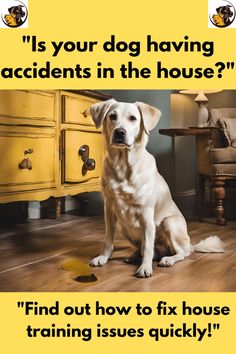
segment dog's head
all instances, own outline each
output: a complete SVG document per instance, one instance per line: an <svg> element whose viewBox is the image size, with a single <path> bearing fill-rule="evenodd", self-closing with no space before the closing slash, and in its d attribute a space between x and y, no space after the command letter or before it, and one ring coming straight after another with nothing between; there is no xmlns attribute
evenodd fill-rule
<svg viewBox="0 0 236 354"><path fill-rule="evenodd" d="M219 14L219 13L223 14L228 17L232 17L233 16L233 12L231 11L230 7L232 7L231 5L227 5L225 6L221 6L216 9L217 13Z"/></svg>
<svg viewBox="0 0 236 354"><path fill-rule="evenodd" d="M4 16L4 18L7 24L11 26L16 26L17 24L16 20L16 16L13 14L8 14Z"/></svg>
<svg viewBox="0 0 236 354"><path fill-rule="evenodd" d="M213 20L216 25L221 26L225 26L224 19L224 15L220 14L215 15L215 13L212 17Z"/></svg>
<svg viewBox="0 0 236 354"><path fill-rule="evenodd" d="M115 148L132 148L135 143L136 142L141 139L142 132L148 134L156 125L160 117L161 113L158 109L142 102L130 103L118 102L113 99L108 100L108 101L97 103L91 106L90 112L97 129L102 125L103 125L106 138L109 145Z"/></svg>
<svg viewBox="0 0 236 354"><path fill-rule="evenodd" d="M19 6L13 6L8 9L8 10L10 14L10 15L14 15L15 18L17 23L20 23L21 22L23 17L24 17L26 13L23 10L23 6L21 5L17 5Z"/></svg>
<svg viewBox="0 0 236 354"><path fill-rule="evenodd" d="M225 6L221 6L216 9L218 15L222 15L223 16L223 20L225 24L225 25L230 24L230 17L234 16L233 15L233 13L230 8L231 7L232 7L231 5L227 5Z"/></svg>

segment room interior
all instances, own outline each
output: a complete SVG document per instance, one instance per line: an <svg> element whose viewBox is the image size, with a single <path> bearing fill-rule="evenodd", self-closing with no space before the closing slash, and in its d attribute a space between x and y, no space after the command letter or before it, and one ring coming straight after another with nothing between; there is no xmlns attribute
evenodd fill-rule
<svg viewBox="0 0 236 354"><path fill-rule="evenodd" d="M228 222L224 225L216 224L212 186L208 181L205 185L204 214L199 201L199 184L195 136L177 136L173 138L159 133L160 129L197 127L199 108L194 99L195 95L188 95L175 90L107 90L91 96L91 91L85 99L82 92L44 92L42 96L51 108L57 118L51 118L47 109L42 106L39 117L34 115L32 105L18 97L24 110L25 125L29 127L27 133L32 139L50 137L55 140L55 145L46 145L54 150L53 155L58 161L50 161L50 150L42 158L46 160L45 170L49 163L55 164L55 181L49 180L44 185L35 180L33 194L25 187L19 191L16 186L0 183L0 280L0 291L236 291L235 273L236 267L234 252L236 248L235 180L227 182L226 197L224 201L225 217ZM194 253L184 260L169 268L160 268L154 261L154 276L146 279L139 279L135 277L136 266L124 264L123 260L133 249L122 235L118 235L112 259L105 267L88 269L87 265L92 258L99 253L104 236L103 206L100 190L99 179L101 171L103 148L100 132L95 132L90 123L86 124L83 120L88 118L86 110L77 105L79 97L85 100L87 105L98 99L106 99L110 97L127 102L143 101L160 109L162 116L157 126L150 135L147 149L155 156L158 169L169 185L173 198L188 221L189 233L193 244L210 235L218 235L224 243L225 254L212 254ZM16 145L18 132L24 139L23 125L20 121L21 116L15 118L0 108L0 136L4 143L0 145L1 163L0 174L4 174L4 156L11 156L6 151L5 136L12 138ZM236 108L236 90L224 90L207 95L207 108ZM88 141L92 144L87 157L83 158L83 152L73 152L70 143L79 141L78 147L84 147ZM30 172L29 162L34 162L34 152L24 150L21 163L26 164L26 173ZM86 164L88 168L85 172L85 177L77 178L74 166L78 157L80 173ZM80 270L84 274L85 270L95 276L82 279L78 277ZM76 116L72 114L78 108L82 114L82 122L76 122ZM73 260L73 269L63 269L63 263ZM14 113L14 92L10 93L9 102ZM30 120L32 115L34 120L34 131ZM40 104L34 96L34 104ZM47 116L43 124L41 118ZM96 165L92 164L95 157ZM74 156L71 162L69 156Z"/></svg>

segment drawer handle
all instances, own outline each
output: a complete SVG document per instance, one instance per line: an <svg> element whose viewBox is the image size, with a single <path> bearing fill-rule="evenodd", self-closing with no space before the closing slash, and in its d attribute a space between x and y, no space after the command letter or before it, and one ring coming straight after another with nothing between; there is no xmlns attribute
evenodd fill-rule
<svg viewBox="0 0 236 354"><path fill-rule="evenodd" d="M90 170L90 171L95 169L96 163L94 159L90 158L89 159L85 161L85 166L86 170Z"/></svg>
<svg viewBox="0 0 236 354"><path fill-rule="evenodd" d="M79 156L81 156L83 162L85 162L89 157L89 147L88 145L84 145L80 147L79 150Z"/></svg>
<svg viewBox="0 0 236 354"><path fill-rule="evenodd" d="M26 155L27 154L31 154L35 151L31 148L27 148L29 149L25 149L24 154Z"/></svg>
<svg viewBox="0 0 236 354"><path fill-rule="evenodd" d="M30 170L34 167L32 167L32 163L30 159L31 158L24 158L19 164L19 168L22 169L26 169Z"/></svg>
<svg viewBox="0 0 236 354"><path fill-rule="evenodd" d="M89 147L88 145L84 145L80 147L78 153L81 158L83 162L82 170L82 174L83 176L86 175L87 171L91 171L95 169L96 165L96 161L93 159L89 157Z"/></svg>
<svg viewBox="0 0 236 354"><path fill-rule="evenodd" d="M82 112L81 113L84 117L85 118L89 116L89 111L90 110L86 109Z"/></svg>

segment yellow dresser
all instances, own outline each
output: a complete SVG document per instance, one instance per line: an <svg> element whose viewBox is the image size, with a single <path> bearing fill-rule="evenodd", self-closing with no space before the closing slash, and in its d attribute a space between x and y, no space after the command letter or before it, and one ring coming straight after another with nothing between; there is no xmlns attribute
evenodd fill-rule
<svg viewBox="0 0 236 354"><path fill-rule="evenodd" d="M16 201L41 201L51 197L59 197L93 191L100 191L100 180L104 147L101 130L96 130L89 114L88 108L94 103L109 97L94 91L83 91L71 92L67 91L7 90L0 90L0 203L4 203Z"/></svg>

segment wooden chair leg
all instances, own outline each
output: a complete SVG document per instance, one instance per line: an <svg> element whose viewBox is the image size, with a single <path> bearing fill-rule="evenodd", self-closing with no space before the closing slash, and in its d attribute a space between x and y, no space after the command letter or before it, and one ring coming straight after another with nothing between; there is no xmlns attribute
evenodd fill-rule
<svg viewBox="0 0 236 354"><path fill-rule="evenodd" d="M224 202L226 192L225 191L225 180L223 179L213 179L213 193L215 200L216 205L215 208L217 219L216 223L220 225L224 225L226 224L226 220L224 217L224 211L223 200Z"/></svg>

